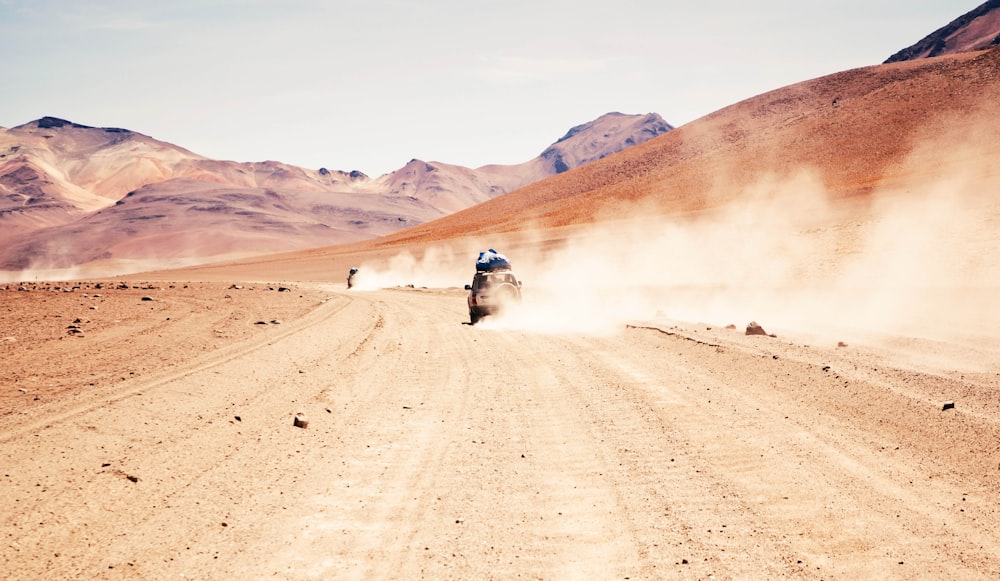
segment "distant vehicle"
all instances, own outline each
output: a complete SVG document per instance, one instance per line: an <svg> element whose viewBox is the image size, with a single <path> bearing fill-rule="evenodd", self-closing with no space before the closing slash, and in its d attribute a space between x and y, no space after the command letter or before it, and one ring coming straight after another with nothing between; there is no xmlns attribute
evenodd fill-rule
<svg viewBox="0 0 1000 581"><path fill-rule="evenodd" d="M476 272L472 284L464 286L469 292L467 300L469 309L470 322L474 325L483 317L500 313L506 308L521 301L521 283L510 268L502 268L491 270L480 270Z"/></svg>

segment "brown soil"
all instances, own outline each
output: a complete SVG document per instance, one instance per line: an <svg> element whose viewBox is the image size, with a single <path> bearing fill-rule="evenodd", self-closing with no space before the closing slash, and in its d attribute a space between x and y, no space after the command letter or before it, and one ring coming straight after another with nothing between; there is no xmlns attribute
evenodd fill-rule
<svg viewBox="0 0 1000 581"><path fill-rule="evenodd" d="M942 345L906 339L905 350L804 343L792 337L749 336L732 328L654 318L603 334L543 332L513 317L469 326L461 289L406 289L348 292L340 285L296 285L291 293L268 289L278 285L156 284L155 288L103 289L4 291L0 333L5 364L0 422L2 564L5 578L638 578L989 578L1000 574L1000 514L996 509L1000 404L998 374L900 365L898 353L939 353ZM68 336L65 327L79 316L84 336ZM309 420L305 429L293 425L297 413Z"/></svg>

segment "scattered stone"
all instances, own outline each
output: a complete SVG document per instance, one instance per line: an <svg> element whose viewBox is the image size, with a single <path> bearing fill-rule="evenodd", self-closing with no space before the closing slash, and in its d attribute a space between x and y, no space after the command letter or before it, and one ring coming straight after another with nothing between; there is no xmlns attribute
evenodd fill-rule
<svg viewBox="0 0 1000 581"><path fill-rule="evenodd" d="M943 403L942 407L942 411L945 411L950 409L954 409L955 405L956 404L952 401L947 401Z"/></svg>
<svg viewBox="0 0 1000 581"><path fill-rule="evenodd" d="M139 480L140 479L136 476L132 475L127 475L126 478L130 481L134 483L137 483Z"/></svg>
<svg viewBox="0 0 1000 581"><path fill-rule="evenodd" d="M724 328L729 330L733 330L737 329L736 325L734 324L729 324L724 327Z"/></svg>
<svg viewBox="0 0 1000 581"><path fill-rule="evenodd" d="M837 346L839 348L843 348L848 346L847 343L846 343L842 341L838 341Z"/></svg>
<svg viewBox="0 0 1000 581"><path fill-rule="evenodd" d="M302 413L300 412L295 415L293 422L294 427L304 428L303 429L307 428L309 421L307 417Z"/></svg>
<svg viewBox="0 0 1000 581"><path fill-rule="evenodd" d="M828 364L827 366L825 366L821 369L825 372L829 372L831 368Z"/></svg>
<svg viewBox="0 0 1000 581"><path fill-rule="evenodd" d="M281 322L279 319L273 319L269 322L272 324L278 325L282 323Z"/></svg>
<svg viewBox="0 0 1000 581"><path fill-rule="evenodd" d="M240 421L241 423L241 416L238 415L234 416L234 417L236 421Z"/></svg>
<svg viewBox="0 0 1000 581"><path fill-rule="evenodd" d="M267 323L268 322L261 320L259 320L254 323L257 325L266 325Z"/></svg>
<svg viewBox="0 0 1000 581"><path fill-rule="evenodd" d="M759 335L766 336L767 334L765 330L755 321L751 321L746 328L745 335Z"/></svg>
<svg viewBox="0 0 1000 581"><path fill-rule="evenodd" d="M153 301L154 299L150 296L146 295L146 296L141 297L141 301Z"/></svg>
<svg viewBox="0 0 1000 581"><path fill-rule="evenodd" d="M22 393L27 393L27 390L24 388L18 388L18 391Z"/></svg>
<svg viewBox="0 0 1000 581"><path fill-rule="evenodd" d="M227 288L234 290L239 290L243 288L241 285L233 284L229 287Z"/></svg>
<svg viewBox="0 0 1000 581"><path fill-rule="evenodd" d="M283 287L283 286L278 288L278 292L291 292L291 289L287 287Z"/></svg>

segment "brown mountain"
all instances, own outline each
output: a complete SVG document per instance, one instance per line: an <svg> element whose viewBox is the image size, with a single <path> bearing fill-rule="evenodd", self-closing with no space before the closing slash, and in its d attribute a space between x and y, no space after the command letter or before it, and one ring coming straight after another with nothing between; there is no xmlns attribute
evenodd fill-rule
<svg viewBox="0 0 1000 581"><path fill-rule="evenodd" d="M1000 0L989 0L975 9L963 15L914 44L894 54L885 61L887 63L931 57L985 49L1000 43Z"/></svg>
<svg viewBox="0 0 1000 581"><path fill-rule="evenodd" d="M65 268L98 261L115 261L114 270L128 269L121 260L169 259L195 263L230 256L315 247L382 236L472 206L530 183L644 141L671 129L658 115L625 115L612 113L575 128L536 159L517 165L492 165L477 169L415 159L399 170L373 179L358 171L311 170L277 162L243 163L210 159L127 129L90 127L49 116L8 130L0 129L0 271Z"/></svg>

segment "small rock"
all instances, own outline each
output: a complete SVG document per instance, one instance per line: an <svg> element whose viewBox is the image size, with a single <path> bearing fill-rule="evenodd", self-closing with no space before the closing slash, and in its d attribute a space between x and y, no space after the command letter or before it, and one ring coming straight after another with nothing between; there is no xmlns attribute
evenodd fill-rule
<svg viewBox="0 0 1000 581"><path fill-rule="evenodd" d="M148 296L145 296L141 297L141 301L153 301L154 299L150 296L146 295Z"/></svg>
<svg viewBox="0 0 1000 581"><path fill-rule="evenodd" d="M301 428L307 428L309 421L307 417L301 412L296 414L293 421L293 426Z"/></svg>
<svg viewBox="0 0 1000 581"><path fill-rule="evenodd" d="M746 335L759 335L766 336L767 334L765 330L755 321L751 321L747 326L745 332Z"/></svg>
<svg viewBox="0 0 1000 581"><path fill-rule="evenodd" d="M947 401L942 404L942 411L945 411L950 409L954 409L955 405L956 404L952 401Z"/></svg>
<svg viewBox="0 0 1000 581"><path fill-rule="evenodd" d="M279 287L278 290L278 292L291 292L291 289L287 287Z"/></svg>
<svg viewBox="0 0 1000 581"><path fill-rule="evenodd" d="M278 325L282 323L281 322L279 319L273 319L269 322L272 324Z"/></svg>
<svg viewBox="0 0 1000 581"><path fill-rule="evenodd" d="M136 476L132 475L127 475L126 478L130 481L134 483L138 482L139 480L140 479Z"/></svg>
<svg viewBox="0 0 1000 581"><path fill-rule="evenodd" d="M846 343L842 341L838 341L837 346L839 348L847 347L848 346L847 343Z"/></svg>
<svg viewBox="0 0 1000 581"><path fill-rule="evenodd" d="M267 323L266 321L260 320L255 322L256 325L266 325Z"/></svg>

